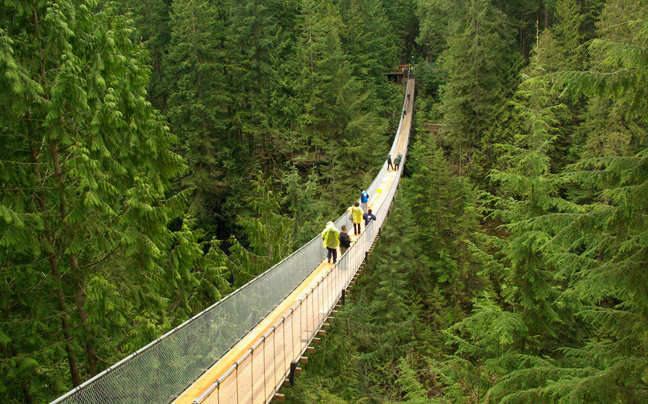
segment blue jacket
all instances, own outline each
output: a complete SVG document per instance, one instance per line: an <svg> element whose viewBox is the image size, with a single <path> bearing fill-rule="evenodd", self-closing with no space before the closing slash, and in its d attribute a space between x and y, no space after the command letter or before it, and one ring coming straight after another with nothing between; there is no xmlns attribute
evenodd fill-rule
<svg viewBox="0 0 648 404"><path fill-rule="evenodd" d="M371 214L367 213L366 212L363 216L363 218L365 221L365 226L367 226L371 220L376 220L376 216L372 213Z"/></svg>
<svg viewBox="0 0 648 404"><path fill-rule="evenodd" d="M368 202L369 196L367 192L363 190L361 193L361 202L364 203Z"/></svg>

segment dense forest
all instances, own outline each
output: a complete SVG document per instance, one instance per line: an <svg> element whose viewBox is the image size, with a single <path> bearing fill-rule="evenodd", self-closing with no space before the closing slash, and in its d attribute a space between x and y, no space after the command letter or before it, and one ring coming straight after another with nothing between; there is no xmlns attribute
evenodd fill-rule
<svg viewBox="0 0 648 404"><path fill-rule="evenodd" d="M56 398L220 299L296 249L342 212L379 170L397 127L404 88L387 80L385 73L400 63L413 63L417 84L414 125L404 178L382 235L355 289L293 388L283 390L291 403L648 403L648 2L641 0L139 0L8 0L0 6L0 395L6 403L44 403Z"/></svg>

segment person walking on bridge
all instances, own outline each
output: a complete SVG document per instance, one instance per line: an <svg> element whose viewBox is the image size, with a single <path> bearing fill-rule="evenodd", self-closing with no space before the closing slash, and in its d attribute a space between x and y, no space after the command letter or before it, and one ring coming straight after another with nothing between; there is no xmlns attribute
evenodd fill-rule
<svg viewBox="0 0 648 404"><path fill-rule="evenodd" d="M369 197L368 193L363 189L361 189L361 197L360 199L362 204L362 208L365 213L367 210L367 205Z"/></svg>
<svg viewBox="0 0 648 404"><path fill-rule="evenodd" d="M348 248L350 248L351 241L349 236L347 232L347 228L344 224L342 227L341 225L341 231L339 236L340 248L340 254L344 254Z"/></svg>
<svg viewBox="0 0 648 404"><path fill-rule="evenodd" d="M387 169L388 173L389 171L394 169L394 167L392 163L391 154L389 154L387 158Z"/></svg>
<svg viewBox="0 0 648 404"><path fill-rule="evenodd" d="M329 221L325 229L321 234L323 241L323 245L327 250L327 257L328 263L331 263L331 258L333 258L333 263L336 263L337 259L337 249L340 243L339 240L340 231L336 228L333 222Z"/></svg>
<svg viewBox="0 0 648 404"><path fill-rule="evenodd" d="M376 220L376 216L372 213L372 209L370 209L363 215L363 219L365 220L365 227L369 225L369 224L372 220Z"/></svg>
<svg viewBox="0 0 648 404"><path fill-rule="evenodd" d="M396 171L398 171L400 163L401 163L403 157L402 153L399 153L394 160L395 170Z"/></svg>
<svg viewBox="0 0 648 404"><path fill-rule="evenodd" d="M351 221L353 222L354 228L354 235L357 235L361 233L361 227L362 217L364 212L363 211L359 206L360 205L358 201L356 201L353 206L349 209L351 216Z"/></svg>

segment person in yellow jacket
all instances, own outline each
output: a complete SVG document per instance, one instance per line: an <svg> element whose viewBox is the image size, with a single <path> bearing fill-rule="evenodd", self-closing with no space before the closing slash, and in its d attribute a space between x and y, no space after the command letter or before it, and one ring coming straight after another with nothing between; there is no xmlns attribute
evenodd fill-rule
<svg viewBox="0 0 648 404"><path fill-rule="evenodd" d="M337 249L339 246L339 238L340 232L335 226L333 222L329 221L325 229L321 234L323 241L323 245L327 250L327 258L329 263L331 262L331 258L333 258L333 263L336 263L337 259Z"/></svg>
<svg viewBox="0 0 648 404"><path fill-rule="evenodd" d="M357 235L361 233L361 226L362 218L364 213L362 209L358 206L360 205L358 201L356 201L353 206L349 209L351 216L351 221L353 222L354 228L354 235Z"/></svg>

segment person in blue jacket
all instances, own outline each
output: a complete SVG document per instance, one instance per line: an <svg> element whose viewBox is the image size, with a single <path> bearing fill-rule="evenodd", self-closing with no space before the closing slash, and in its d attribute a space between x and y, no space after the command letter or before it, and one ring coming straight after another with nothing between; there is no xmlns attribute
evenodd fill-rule
<svg viewBox="0 0 648 404"><path fill-rule="evenodd" d="M363 189L361 189L361 198L362 208L365 213L367 210L367 205L369 197L368 193Z"/></svg>
<svg viewBox="0 0 648 404"><path fill-rule="evenodd" d="M363 219L365 220L365 227L368 225L370 221L375 220L376 220L376 216L372 214L372 210L370 209L363 215Z"/></svg>

